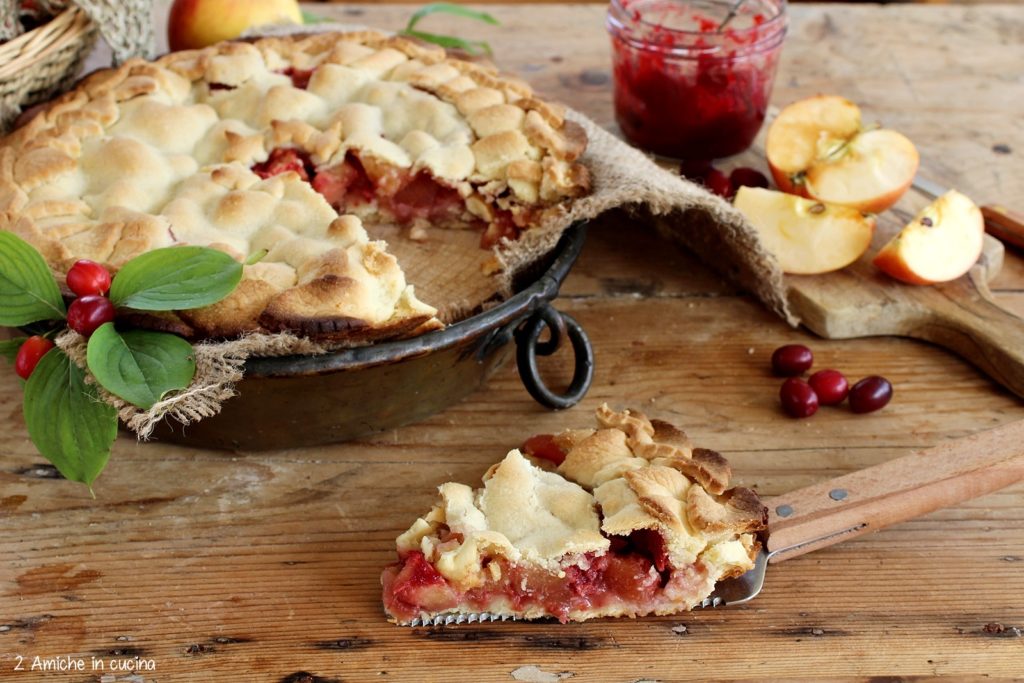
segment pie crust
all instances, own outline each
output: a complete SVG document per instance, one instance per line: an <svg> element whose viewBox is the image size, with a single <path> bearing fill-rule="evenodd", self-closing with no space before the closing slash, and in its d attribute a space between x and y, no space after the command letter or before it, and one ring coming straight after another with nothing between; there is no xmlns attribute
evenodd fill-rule
<svg viewBox="0 0 1024 683"><path fill-rule="evenodd" d="M605 405L597 411L598 428L535 437L484 474L483 487L475 490L458 482L442 484L438 503L396 540L399 562L386 568L382 576L384 608L393 622L406 623L444 615L490 613L527 619L553 617L563 621L581 621L596 617L675 613L691 609L710 595L718 581L740 575L752 568L760 545L755 533L766 528L767 510L752 490L728 487L731 470L723 457L713 451L692 447L685 434L674 426L629 410L614 412Z"/></svg>
<svg viewBox="0 0 1024 683"><path fill-rule="evenodd" d="M183 243L217 247L239 260L267 250L261 262L246 267L243 282L232 296L212 307L169 315L133 317L136 322L196 337L226 337L254 331L291 331L320 340L363 341L412 335L441 326L433 307L419 301L385 242L371 240L361 222L397 221L421 232L424 226L479 227L486 246L510 238L565 210L563 203L589 191L587 169L577 161L587 144L582 128L564 119L562 109L536 99L529 87L486 66L452 58L442 49L397 37L368 31L265 38L169 54L153 62L137 60L92 75L0 143L0 228L22 236L39 249L59 277L80 257L100 262L114 270L142 252Z"/></svg>

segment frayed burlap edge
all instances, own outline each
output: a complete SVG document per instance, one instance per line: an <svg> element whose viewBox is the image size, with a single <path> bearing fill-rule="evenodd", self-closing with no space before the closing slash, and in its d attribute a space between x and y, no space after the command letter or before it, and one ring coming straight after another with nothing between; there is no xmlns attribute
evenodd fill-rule
<svg viewBox="0 0 1024 683"><path fill-rule="evenodd" d="M308 340L287 333L270 335L264 334L252 334L227 342L203 342L193 345L196 367L194 379L188 388L165 398L147 410L139 408L106 391L88 371L86 361L87 339L73 330L66 330L56 338L56 343L86 374L86 382L95 386L101 399L116 408L120 420L141 439L147 439L159 421L169 418L186 425L216 415L224 402L236 394L235 384L242 379L245 360L253 355L268 356L280 356L296 354L313 355L325 353L324 347Z"/></svg>
<svg viewBox="0 0 1024 683"><path fill-rule="evenodd" d="M697 254L705 263L742 288L753 293L766 305L794 326L800 322L790 309L786 298L782 272L774 256L763 247L754 229L730 203L660 167L645 154L626 144L582 114L570 110L566 116L583 126L588 136L588 148L582 160L591 172L592 194L575 201L564 211L552 216L540 226L527 232L516 242L506 242L498 248L496 255L503 268L502 283L505 293L510 289L512 276L551 250L567 226L577 221L590 220L612 209L623 209L636 219L636 223L623 225L624 230L654 227L660 234Z"/></svg>

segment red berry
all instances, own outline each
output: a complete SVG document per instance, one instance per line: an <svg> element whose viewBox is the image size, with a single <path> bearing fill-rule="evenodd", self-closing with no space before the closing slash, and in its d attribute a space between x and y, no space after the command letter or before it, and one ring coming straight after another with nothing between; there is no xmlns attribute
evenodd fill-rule
<svg viewBox="0 0 1024 683"><path fill-rule="evenodd" d="M83 259L76 262L67 273L66 282L71 291L79 297L91 295L105 295L111 285L111 276L108 270L101 265L90 260Z"/></svg>
<svg viewBox="0 0 1024 683"><path fill-rule="evenodd" d="M803 345L793 344L795 345L785 345L776 349L771 356L771 363L774 374L778 376L797 376L808 370L813 365L813 355L810 349Z"/></svg>
<svg viewBox="0 0 1024 683"><path fill-rule="evenodd" d="M893 388L890 382L881 376L869 376L859 381L850 389L849 396L850 408L856 413L866 413L878 410L888 404L893 395Z"/></svg>
<svg viewBox="0 0 1024 683"><path fill-rule="evenodd" d="M708 172L704 180L704 184L709 191L724 198L731 198L733 194L733 189L728 177L722 171L712 168Z"/></svg>
<svg viewBox="0 0 1024 683"><path fill-rule="evenodd" d="M747 167L739 167L732 171L729 178L733 193L741 186L764 188L769 188L769 183L768 178L762 173L755 169Z"/></svg>
<svg viewBox="0 0 1024 683"><path fill-rule="evenodd" d="M782 407L787 414L795 418L806 418L817 412L819 405L819 398L813 389L808 383L801 379L793 377L786 380L782 385L780 391L780 400Z"/></svg>
<svg viewBox="0 0 1024 683"><path fill-rule="evenodd" d="M55 346L54 342L41 336L32 336L25 341L20 347L15 360L15 371L21 378L27 380L39 362L46 353Z"/></svg>
<svg viewBox="0 0 1024 683"><path fill-rule="evenodd" d="M689 180L699 183L704 183L708 174L713 168L711 162L707 160L683 160L680 164L680 174Z"/></svg>
<svg viewBox="0 0 1024 683"><path fill-rule="evenodd" d="M843 401L849 392L849 383L842 373L833 369L825 369L812 374L808 381L818 396L820 404L828 406L837 405Z"/></svg>
<svg viewBox="0 0 1024 683"><path fill-rule="evenodd" d="M101 296L91 295L77 298L69 307L67 317L68 326L84 336L88 337L100 326L115 319L115 308L108 298Z"/></svg>

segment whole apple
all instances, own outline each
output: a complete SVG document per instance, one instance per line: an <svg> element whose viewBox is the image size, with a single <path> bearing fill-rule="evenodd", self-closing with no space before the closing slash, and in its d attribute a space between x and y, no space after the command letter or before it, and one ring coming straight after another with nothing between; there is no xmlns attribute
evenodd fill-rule
<svg viewBox="0 0 1024 683"><path fill-rule="evenodd" d="M271 24L304 23L297 0L175 0L171 9L168 22L168 36L170 48L176 50L202 48L220 41L233 39L254 27Z"/></svg>

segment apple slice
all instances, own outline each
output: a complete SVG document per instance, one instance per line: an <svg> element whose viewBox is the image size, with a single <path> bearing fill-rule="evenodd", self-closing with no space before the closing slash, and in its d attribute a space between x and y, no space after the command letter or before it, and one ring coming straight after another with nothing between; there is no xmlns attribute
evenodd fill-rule
<svg viewBox="0 0 1024 683"><path fill-rule="evenodd" d="M766 248L776 256L783 271L792 274L818 274L840 269L857 260L869 248L875 227L875 220L854 208L827 204L785 193L760 188L740 187L733 203L748 219L755 228Z"/></svg>
<svg viewBox="0 0 1024 683"><path fill-rule="evenodd" d="M924 209L879 251L872 263L894 278L910 284L932 284L953 280L963 275L974 265L982 252L985 228L981 211L968 197L954 190L950 190Z"/></svg>
<svg viewBox="0 0 1024 683"><path fill-rule="evenodd" d="M776 184L784 191L830 203L853 207L863 212L878 213L894 205L911 185L918 166L919 156L912 142L900 133L885 129L863 129L860 109L853 102L837 96L820 95L795 102L784 108L770 126L766 142L767 161Z"/></svg>

